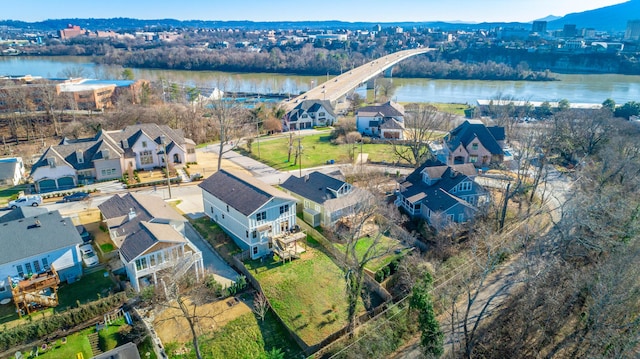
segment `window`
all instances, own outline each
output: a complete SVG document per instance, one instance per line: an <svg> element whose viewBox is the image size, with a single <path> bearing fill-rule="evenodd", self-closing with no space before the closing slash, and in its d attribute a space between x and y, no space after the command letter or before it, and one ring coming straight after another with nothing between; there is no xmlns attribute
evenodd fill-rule
<svg viewBox="0 0 640 359"><path fill-rule="evenodd" d="M272 242L269 242L268 244L268 248L271 249L273 248L273 246Z"/></svg>
<svg viewBox="0 0 640 359"><path fill-rule="evenodd" d="M212 213L213 215L214 211L213 206L210 206L210 213Z"/></svg>
<svg viewBox="0 0 640 359"><path fill-rule="evenodd" d="M142 270L147 268L147 263L146 258L142 257L144 258L137 259L135 263L136 263L136 269L138 270Z"/></svg>
<svg viewBox="0 0 640 359"><path fill-rule="evenodd" d="M460 222L460 223L465 221L465 218L464 213L460 213L458 217L458 222Z"/></svg>
<svg viewBox="0 0 640 359"><path fill-rule="evenodd" d="M304 208L310 208L310 202L308 200L304 200Z"/></svg>
<svg viewBox="0 0 640 359"><path fill-rule="evenodd" d="M34 260L36 261L33 261L34 269L35 269L35 273L40 273L41 271L40 262L38 260Z"/></svg>
<svg viewBox="0 0 640 359"><path fill-rule="evenodd" d="M478 156L476 155L471 155L470 158L470 162L472 163L476 163L478 159Z"/></svg>
<svg viewBox="0 0 640 359"><path fill-rule="evenodd" d="M472 143L472 150L478 150L478 143Z"/></svg>
<svg viewBox="0 0 640 359"><path fill-rule="evenodd" d="M253 255L257 255L258 253L258 248L259 247L255 246L252 251L253 251Z"/></svg>
<svg viewBox="0 0 640 359"><path fill-rule="evenodd" d="M162 264L163 262L163 257L162 253L158 253L157 256L157 260L158 264Z"/></svg>
<svg viewBox="0 0 640 359"><path fill-rule="evenodd" d="M117 174L116 169L114 168L110 169L103 169L101 170L101 174L103 177L106 176L112 176Z"/></svg>
<svg viewBox="0 0 640 359"><path fill-rule="evenodd" d="M42 264L44 269L48 271L50 269L47 258L42 258Z"/></svg>
<svg viewBox="0 0 640 359"><path fill-rule="evenodd" d="M321 212L321 206L317 204L315 205L315 209L317 212Z"/></svg>
<svg viewBox="0 0 640 359"><path fill-rule="evenodd" d="M222 219L225 219L225 214L222 214Z"/></svg>
<svg viewBox="0 0 640 359"><path fill-rule="evenodd" d="M226 209L228 213L229 211L229 205L226 205Z"/></svg>
<svg viewBox="0 0 640 359"><path fill-rule="evenodd" d="M257 232L255 229L252 234L253 239L254 238L257 238Z"/></svg>
<svg viewBox="0 0 640 359"><path fill-rule="evenodd" d="M147 142L146 141L142 141L142 147L145 148L147 147Z"/></svg>
<svg viewBox="0 0 640 359"><path fill-rule="evenodd" d="M153 164L153 155L152 151L148 150L146 151L144 151L140 152L140 161L141 165Z"/></svg>
<svg viewBox="0 0 640 359"><path fill-rule="evenodd" d="M24 277L24 271L22 265L17 265L16 268L19 277Z"/></svg>
<svg viewBox="0 0 640 359"><path fill-rule="evenodd" d="M27 274L33 274L33 271L30 263L25 263L25 267Z"/></svg>
<svg viewBox="0 0 640 359"><path fill-rule="evenodd" d="M264 212L257 213L256 216L256 220L258 221L262 221L266 220L266 211L262 211Z"/></svg>
<svg viewBox="0 0 640 359"><path fill-rule="evenodd" d="M246 238L249 238L249 232L250 231L246 230Z"/></svg>
<svg viewBox="0 0 640 359"><path fill-rule="evenodd" d="M188 148L187 151L188 154L192 154L195 153L195 148Z"/></svg>
<svg viewBox="0 0 640 359"><path fill-rule="evenodd" d="M280 214L283 214L288 212L289 210L289 205L287 204L283 206L280 206Z"/></svg>
<svg viewBox="0 0 640 359"><path fill-rule="evenodd" d="M151 255L150 258L150 267L152 267L156 265L156 259L155 255Z"/></svg>
<svg viewBox="0 0 640 359"><path fill-rule="evenodd" d="M447 217L448 222L451 223L454 221L454 215L452 214L448 214Z"/></svg>
<svg viewBox="0 0 640 359"><path fill-rule="evenodd" d="M318 116L321 117L325 116L325 112L320 112L319 111Z"/></svg>

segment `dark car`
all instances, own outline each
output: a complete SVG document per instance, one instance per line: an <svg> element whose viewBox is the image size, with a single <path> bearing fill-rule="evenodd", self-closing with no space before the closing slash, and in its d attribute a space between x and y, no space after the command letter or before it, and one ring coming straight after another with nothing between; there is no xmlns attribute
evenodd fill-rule
<svg viewBox="0 0 640 359"><path fill-rule="evenodd" d="M87 230L84 225L77 225L76 228L82 239L84 243L87 243L91 241L92 239L91 235Z"/></svg>
<svg viewBox="0 0 640 359"><path fill-rule="evenodd" d="M66 202L81 201L86 200L88 199L90 195L88 193L84 192L76 192L74 193L63 197L63 201Z"/></svg>

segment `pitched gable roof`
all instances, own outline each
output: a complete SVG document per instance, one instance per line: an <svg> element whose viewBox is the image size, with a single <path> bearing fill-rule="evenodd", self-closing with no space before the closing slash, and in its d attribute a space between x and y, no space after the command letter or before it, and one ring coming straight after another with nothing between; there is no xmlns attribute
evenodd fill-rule
<svg viewBox="0 0 640 359"><path fill-rule="evenodd" d="M72 247L83 243L79 234L72 222L69 218L63 218L57 210L15 220L0 224L0 231L2 231L2 236L0 236L0 244L4 250L0 250L0 264L4 264L35 256L43 255L56 250ZM35 224L37 219L39 225Z"/></svg>
<svg viewBox="0 0 640 359"><path fill-rule="evenodd" d="M231 172L222 169L205 180L198 185L201 188L246 216L250 215L270 201L274 198L281 198L294 201L295 199L284 192L278 190L252 177Z"/></svg>
<svg viewBox="0 0 640 359"><path fill-rule="evenodd" d="M139 220L132 221L135 225L135 230L126 237L120 248L120 252L126 261L130 262L148 250L159 242L180 243L185 242L184 237L171 226L167 224L153 223Z"/></svg>
<svg viewBox="0 0 640 359"><path fill-rule="evenodd" d="M27 206L29 207L18 207L10 211L6 214L0 217L0 223L3 223L35 216L43 214L49 212L47 208L39 207L33 207Z"/></svg>
<svg viewBox="0 0 640 359"><path fill-rule="evenodd" d="M330 190L337 191L347 183L320 172L314 171L303 177L299 177L291 176L283 183L280 186L302 197L319 204L323 204L328 200L336 198L335 194Z"/></svg>
<svg viewBox="0 0 640 359"><path fill-rule="evenodd" d="M461 144L466 148L472 141L476 137L489 152L495 155L503 154L503 150L497 141L501 141L504 140L504 128L496 126L488 128L480 120L467 120L460 125L445 136L445 140L450 149L454 150ZM494 137L494 134L499 137L498 138Z"/></svg>
<svg viewBox="0 0 640 359"><path fill-rule="evenodd" d="M382 117L399 117L404 116L402 109L391 102L386 103L381 105L374 105L362 107L357 110L357 116L365 116L372 117L378 115L382 115Z"/></svg>
<svg viewBox="0 0 640 359"><path fill-rule="evenodd" d="M292 122L298 121L304 113L313 114L317 113L322 107L330 115L333 117L336 117L333 107L329 100L304 100L294 107L287 115L288 120Z"/></svg>

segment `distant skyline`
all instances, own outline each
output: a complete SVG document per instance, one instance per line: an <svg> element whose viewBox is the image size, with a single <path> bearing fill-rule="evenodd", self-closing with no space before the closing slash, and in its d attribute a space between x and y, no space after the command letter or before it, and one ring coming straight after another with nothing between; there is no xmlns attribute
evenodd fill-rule
<svg viewBox="0 0 640 359"><path fill-rule="evenodd" d="M121 0L99 1L75 0L56 1L48 0L25 0L15 1L3 0L2 8L0 12L0 20L18 20L32 22L50 19L73 18L102 18L125 17L145 19L212 20L288 21L307 21L336 20L352 22L424 22L428 21L465 22L528 22L551 15L563 16L569 13L585 11L626 2L622 0L454 0L447 1L423 0L328 0L313 2L286 0L246 0L232 1L210 0L188 0L184 1L166 0Z"/></svg>

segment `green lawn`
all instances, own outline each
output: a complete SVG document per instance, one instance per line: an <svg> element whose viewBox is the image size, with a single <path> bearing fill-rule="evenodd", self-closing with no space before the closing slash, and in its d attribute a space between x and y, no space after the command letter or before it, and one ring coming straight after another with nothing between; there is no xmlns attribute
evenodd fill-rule
<svg viewBox="0 0 640 359"><path fill-rule="evenodd" d="M27 187L26 185L19 185L17 186L0 189L0 207L2 207L6 206L8 202L12 200L17 198L18 194L20 191L24 191Z"/></svg>
<svg viewBox="0 0 640 359"><path fill-rule="evenodd" d="M366 265L365 268L375 273L377 271L392 262L394 259L399 258L406 254L410 249L403 247L397 240L384 236L382 236L379 246L375 250L376 253L385 254L378 258L373 260ZM358 240L356 244L355 249L358 258L362 259L368 249L372 245L374 238L372 237L363 237ZM343 253L347 250L345 245L338 243L334 245Z"/></svg>
<svg viewBox="0 0 640 359"><path fill-rule="evenodd" d="M70 284L62 284L58 291L59 305L54 309L57 311L63 311L70 307L77 307L77 300L82 304L98 299L99 297L106 297L110 289L115 285L109 276L105 277L104 274L107 271L102 270L84 276L77 282Z"/></svg>
<svg viewBox="0 0 640 359"><path fill-rule="evenodd" d="M439 110L437 111L445 112L457 115L464 116L464 110L468 108L469 108L469 106L465 104L445 103L429 103L428 105L436 106L435 107Z"/></svg>
<svg viewBox="0 0 640 359"><path fill-rule="evenodd" d="M299 347L289 336L285 329L278 321L273 313L269 312L263 321L259 319L252 313L247 313L228 323L218 331L203 335L200 339L200 346L204 358L258 358L263 354L274 349L281 349L285 358L299 358L301 351ZM192 351L186 356L172 354L176 345L169 343L166 348L170 358L195 358L195 353Z"/></svg>
<svg viewBox="0 0 640 359"><path fill-rule="evenodd" d="M260 283L267 297L276 311L288 327L294 331L309 345L313 345L319 342L332 333L346 325L346 304L344 275L341 269L336 266L329 257L318 250L308 247L306 253L299 258L285 264L272 260L261 262L256 260L244 263Z"/></svg>
<svg viewBox="0 0 640 359"><path fill-rule="evenodd" d="M103 253L108 253L114 250L114 245L111 243L103 243L99 245Z"/></svg>
<svg viewBox="0 0 640 359"><path fill-rule="evenodd" d="M348 163L352 161L349 158L349 151L360 153L360 146L356 145L354 150L354 145L335 145L330 142L330 133L324 134L301 136L301 146L303 147L302 164L302 168L314 167L324 165L330 160L334 160L337 163ZM258 158L257 144L253 142L251 157L261 161L279 170L293 170L299 168L299 164L295 166L293 164L298 143L296 133L294 133L294 146L291 157L291 162L287 162L288 157L289 137L278 138L260 142L260 158ZM368 154L369 161L382 162L380 161L395 162L399 160L393 151L391 145L385 144L364 144L361 151Z"/></svg>
<svg viewBox="0 0 640 359"><path fill-rule="evenodd" d="M68 336L66 344L61 344L61 340L59 338L54 344L53 342L45 352L39 351L38 358L47 359L66 358L75 359L77 353L82 353L84 358L91 358L93 355L88 337L88 335L95 331L95 327L91 327Z"/></svg>
<svg viewBox="0 0 640 359"><path fill-rule="evenodd" d="M203 238L209 242L216 251L224 257L231 256L242 251L224 231L214 222L209 217L205 216L195 220L190 220L190 222Z"/></svg>

